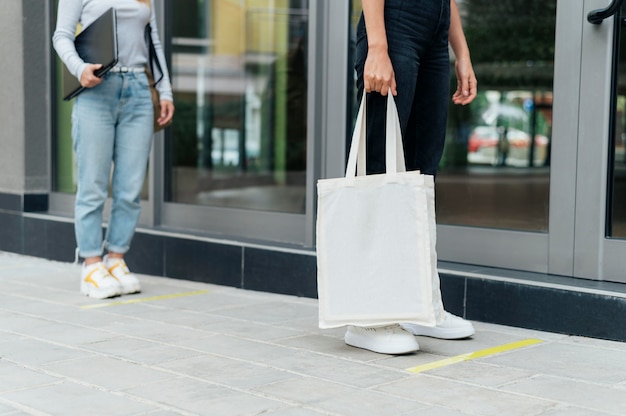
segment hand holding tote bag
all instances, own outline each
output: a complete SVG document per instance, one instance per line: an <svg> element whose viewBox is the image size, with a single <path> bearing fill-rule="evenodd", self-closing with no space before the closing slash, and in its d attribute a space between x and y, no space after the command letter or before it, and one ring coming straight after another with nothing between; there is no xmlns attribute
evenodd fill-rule
<svg viewBox="0 0 626 416"><path fill-rule="evenodd" d="M346 325L375 326L404 322L435 326L433 299L431 244L427 197L427 189L432 187L432 176L421 175L418 171L406 172L398 116L393 95L388 93L386 147L386 174L366 175L365 138L365 93L361 103L352 140L345 178L323 179L318 181L317 252L319 312L319 328L332 328Z"/></svg>

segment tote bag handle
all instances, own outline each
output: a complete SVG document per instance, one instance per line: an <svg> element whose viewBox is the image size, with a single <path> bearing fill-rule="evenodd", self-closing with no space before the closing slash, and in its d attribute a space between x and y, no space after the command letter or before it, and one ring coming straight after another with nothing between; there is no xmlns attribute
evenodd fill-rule
<svg viewBox="0 0 626 416"><path fill-rule="evenodd" d="M396 104L390 89L387 95L386 128L386 135L385 139L386 143L386 170L387 174L391 174L406 171L399 119ZM356 176L365 176L366 172L366 93L363 94L352 137L345 178L352 178Z"/></svg>

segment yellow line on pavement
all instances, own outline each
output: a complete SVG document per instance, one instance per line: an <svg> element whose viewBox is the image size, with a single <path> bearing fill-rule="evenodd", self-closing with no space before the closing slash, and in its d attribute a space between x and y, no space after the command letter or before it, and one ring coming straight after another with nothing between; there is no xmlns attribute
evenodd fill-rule
<svg viewBox="0 0 626 416"><path fill-rule="evenodd" d="M430 370L443 367L461 362L462 362L494 355L504 352L513 350L540 343L544 341L537 339L527 339L520 341L511 343L478 351L464 354L433 362L406 369L406 371L413 373L419 373Z"/></svg>
<svg viewBox="0 0 626 416"><path fill-rule="evenodd" d="M198 295L205 294L209 292L208 290L200 290L198 291L188 292L172 294L149 297L143 298L133 299L108 303L93 304L81 306L82 309L91 309L114 306L125 305L137 303L155 301L169 299L192 296Z"/></svg>

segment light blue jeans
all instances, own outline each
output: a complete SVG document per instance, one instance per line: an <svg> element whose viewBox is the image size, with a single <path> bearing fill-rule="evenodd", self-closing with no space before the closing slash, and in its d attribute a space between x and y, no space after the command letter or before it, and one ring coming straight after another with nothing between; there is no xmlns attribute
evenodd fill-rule
<svg viewBox="0 0 626 416"><path fill-rule="evenodd" d="M84 90L75 100L72 115L72 138L77 161L77 189L75 209L75 232L80 256L85 258L103 255L103 249L119 253L127 253L140 215L140 193L144 182L153 136L153 110L149 85L145 73L110 73L104 76L102 83L93 88ZM103 210L107 195L110 177L112 180L112 205L110 218L104 242L102 232Z"/></svg>

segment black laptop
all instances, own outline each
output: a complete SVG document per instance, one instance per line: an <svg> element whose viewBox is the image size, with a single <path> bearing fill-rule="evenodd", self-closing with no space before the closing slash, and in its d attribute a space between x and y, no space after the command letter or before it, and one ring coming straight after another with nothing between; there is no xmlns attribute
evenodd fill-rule
<svg viewBox="0 0 626 416"><path fill-rule="evenodd" d="M96 76L101 77L117 64L118 60L117 35L116 28L116 13L114 8L111 8L87 27L83 29L75 39L75 44L78 54L86 63L95 64L102 64L102 68L95 72ZM67 70L63 64L63 94L64 100L69 100L75 97L84 89L77 78Z"/></svg>

